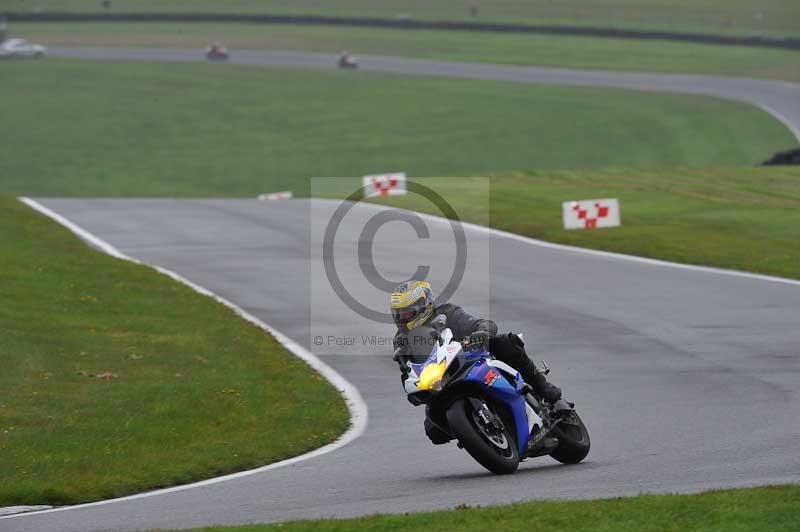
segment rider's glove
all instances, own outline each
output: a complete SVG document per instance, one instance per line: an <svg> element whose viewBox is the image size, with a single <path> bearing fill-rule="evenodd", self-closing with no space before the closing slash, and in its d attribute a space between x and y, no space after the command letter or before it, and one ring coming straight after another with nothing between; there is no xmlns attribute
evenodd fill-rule
<svg viewBox="0 0 800 532"><path fill-rule="evenodd" d="M395 350L392 358L398 365L400 369L401 373L401 381L405 381L407 377L408 373L408 368L406 360L405 350L401 347Z"/></svg>
<svg viewBox="0 0 800 532"><path fill-rule="evenodd" d="M478 347L487 347L493 335L486 331L478 331L471 333L467 340L469 344Z"/></svg>

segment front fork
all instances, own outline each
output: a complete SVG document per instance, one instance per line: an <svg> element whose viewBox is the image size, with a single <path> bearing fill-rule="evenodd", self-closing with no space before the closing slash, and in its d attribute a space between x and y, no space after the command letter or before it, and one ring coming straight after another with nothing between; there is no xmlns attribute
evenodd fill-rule
<svg viewBox="0 0 800 532"><path fill-rule="evenodd" d="M526 403L526 411L528 415L529 429L531 433L529 437L526 450L522 458L546 455L553 451L558 445L557 438L546 438L561 421L561 418L552 419L546 411L541 406L532 394L526 392L523 396ZM496 432L502 432L505 428L501 418L490 410L485 402L470 396L468 399L478 418L486 427ZM531 423L535 424L531 428Z"/></svg>
<svg viewBox="0 0 800 532"><path fill-rule="evenodd" d="M496 432L500 432L504 431L505 427L500 417L491 411L486 403L474 397L469 397L468 399L472 407L477 414L477 416L484 425Z"/></svg>

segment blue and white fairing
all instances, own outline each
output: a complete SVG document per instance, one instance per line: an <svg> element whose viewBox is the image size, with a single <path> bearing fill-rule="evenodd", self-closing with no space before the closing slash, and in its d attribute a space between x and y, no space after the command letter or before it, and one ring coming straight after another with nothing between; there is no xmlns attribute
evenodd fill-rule
<svg viewBox="0 0 800 532"><path fill-rule="evenodd" d="M525 384L518 372L507 364L493 358L485 348L474 349L464 352L460 342L454 341L451 329L444 329L441 334L442 343L437 342L425 362L418 364L408 363L409 373L404 385L407 395L425 391L437 394L442 388L441 382L447 369L462 352L465 362L476 361L460 381L474 383L485 395L498 403L506 405L513 418L518 448L521 455L526 451L529 438L532 431L543 426L542 420L525 399L522 390Z"/></svg>
<svg viewBox="0 0 800 532"><path fill-rule="evenodd" d="M452 330L445 328L441 334L441 342L435 342L431 352L427 359L421 364L408 363L409 371L408 376L404 383L404 388L408 395L422 391L438 391L434 386L437 375L440 382L447 369L463 350L461 344L453 340ZM434 379L433 383L429 379Z"/></svg>
<svg viewBox="0 0 800 532"><path fill-rule="evenodd" d="M516 430L516 440L518 444L518 450L522 456L526 451L530 435L535 428L543 427L543 421L526 401L522 392L525 383L518 372L506 363L488 357L488 353L481 348L482 359L475 364L464 378L464 382L473 382L483 386L485 394L499 403L507 405L513 417Z"/></svg>

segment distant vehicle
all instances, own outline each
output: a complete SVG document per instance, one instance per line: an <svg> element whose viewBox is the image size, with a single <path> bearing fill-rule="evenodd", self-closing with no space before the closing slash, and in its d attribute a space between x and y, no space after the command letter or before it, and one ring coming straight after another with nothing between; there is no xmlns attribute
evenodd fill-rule
<svg viewBox="0 0 800 532"><path fill-rule="evenodd" d="M229 59L229 55L225 47L219 43L214 43L209 46L206 52L206 59L213 61L224 61Z"/></svg>
<svg viewBox="0 0 800 532"><path fill-rule="evenodd" d="M0 43L0 57L6 58L21 57L30 57L39 58L44 56L47 50L45 46L31 43L23 39L17 38L13 38Z"/></svg>
<svg viewBox="0 0 800 532"><path fill-rule="evenodd" d="M338 61L338 68L344 68L357 69L359 65L355 57L350 54L346 52L340 54Z"/></svg>

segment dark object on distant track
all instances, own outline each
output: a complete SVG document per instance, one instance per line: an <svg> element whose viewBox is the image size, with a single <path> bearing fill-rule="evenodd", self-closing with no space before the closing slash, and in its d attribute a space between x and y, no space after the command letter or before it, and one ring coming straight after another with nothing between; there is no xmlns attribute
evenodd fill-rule
<svg viewBox="0 0 800 532"><path fill-rule="evenodd" d="M782 165L800 165L800 148L795 148L795 149L779 152L778 152L769 159L760 164L763 166Z"/></svg>
<svg viewBox="0 0 800 532"><path fill-rule="evenodd" d="M346 52L340 54L337 64L339 68L350 69L356 69L359 67L358 62L355 57L350 54Z"/></svg>
<svg viewBox="0 0 800 532"><path fill-rule="evenodd" d="M224 61L229 59L229 55L225 47L218 43L214 43L208 47L206 54L206 59L213 61Z"/></svg>

